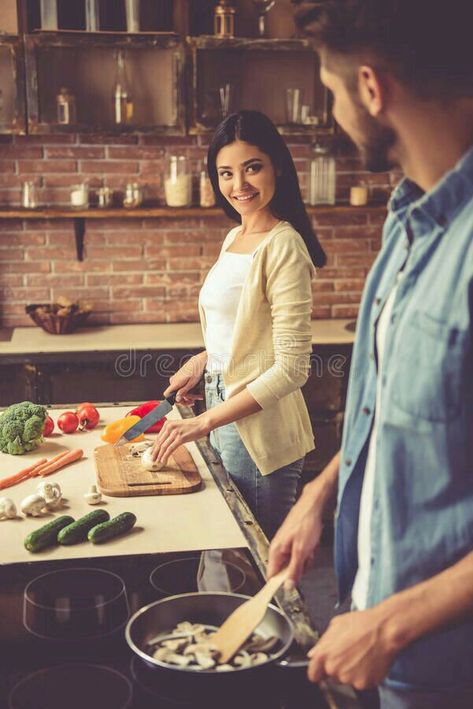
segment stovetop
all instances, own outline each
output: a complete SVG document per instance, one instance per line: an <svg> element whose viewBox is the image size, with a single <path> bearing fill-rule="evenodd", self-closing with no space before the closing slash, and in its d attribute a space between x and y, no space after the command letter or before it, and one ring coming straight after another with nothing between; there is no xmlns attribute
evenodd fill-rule
<svg viewBox="0 0 473 709"><path fill-rule="evenodd" d="M270 682L267 674L253 680L251 686L224 696L213 690L204 697L189 696L184 679L178 693L175 686L168 688L159 672L151 668L132 652L125 641L124 628L130 616L141 607L170 595L198 591L226 591L252 595L264 584L247 548L165 554L148 554L0 565L0 707L8 709L150 709L192 708L229 709L321 709L327 706L318 689L307 682L304 669L271 669Z"/></svg>

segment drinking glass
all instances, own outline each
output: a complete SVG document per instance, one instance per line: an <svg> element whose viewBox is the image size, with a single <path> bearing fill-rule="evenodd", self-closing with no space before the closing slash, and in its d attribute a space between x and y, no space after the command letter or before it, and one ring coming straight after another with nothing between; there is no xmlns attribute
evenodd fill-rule
<svg viewBox="0 0 473 709"><path fill-rule="evenodd" d="M287 123L292 124L297 124L301 122L302 89L297 88L286 88L286 109Z"/></svg>
<svg viewBox="0 0 473 709"><path fill-rule="evenodd" d="M264 37L266 28L265 25L265 17L267 13L271 10L274 5L276 0L252 0L258 14L258 33L260 37Z"/></svg>

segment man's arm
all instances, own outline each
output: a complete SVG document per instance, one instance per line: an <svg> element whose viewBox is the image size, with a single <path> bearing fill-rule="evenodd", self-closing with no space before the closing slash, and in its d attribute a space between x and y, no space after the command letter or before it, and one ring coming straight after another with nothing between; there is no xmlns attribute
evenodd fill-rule
<svg viewBox="0 0 473 709"><path fill-rule="evenodd" d="M473 613L473 551L460 561L438 574L396 594L368 610L348 613L335 617L331 622L326 632L310 652L309 678L313 681L329 676L360 689L376 685L383 680L396 656L408 645L419 638L440 628L469 616Z"/></svg>
<svg viewBox="0 0 473 709"><path fill-rule="evenodd" d="M323 526L323 511L334 507L338 482L340 453L337 453L319 476L305 486L298 502L290 511L281 527L275 536L270 547L267 574L269 578L286 566L289 566L289 580L295 582L299 581L307 565L312 559L320 540Z"/></svg>

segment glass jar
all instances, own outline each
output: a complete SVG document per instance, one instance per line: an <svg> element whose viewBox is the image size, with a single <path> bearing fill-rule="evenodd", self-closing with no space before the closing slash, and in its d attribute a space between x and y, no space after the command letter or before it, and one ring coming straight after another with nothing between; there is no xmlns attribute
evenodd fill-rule
<svg viewBox="0 0 473 709"><path fill-rule="evenodd" d="M309 205L313 206L321 204L327 204L334 205L336 198L336 165L335 158L331 156L328 148L322 145L316 144L313 149L313 156L310 161L309 168L308 201Z"/></svg>
<svg viewBox="0 0 473 709"><path fill-rule="evenodd" d="M32 181L25 181L22 186L22 207L28 209L35 209L38 205L36 184Z"/></svg>
<svg viewBox="0 0 473 709"><path fill-rule="evenodd" d="M81 184L75 185L71 188L70 198L71 202L71 206L75 208L84 208L88 207L89 199L88 192L88 188L86 182Z"/></svg>
<svg viewBox="0 0 473 709"><path fill-rule="evenodd" d="M135 208L141 205L143 197L142 188L138 183L129 183L126 185L123 203L125 208Z"/></svg>
<svg viewBox="0 0 473 709"><path fill-rule="evenodd" d="M62 87L56 97L57 113L57 118L58 124L67 125L76 123L76 101L75 97L69 89L65 87Z"/></svg>
<svg viewBox="0 0 473 709"><path fill-rule="evenodd" d="M209 177L206 168L202 167L200 171L199 184L199 201L200 207L207 208L215 206L216 201L214 191Z"/></svg>
<svg viewBox="0 0 473 709"><path fill-rule="evenodd" d="M168 159L165 179L164 183L166 204L171 207L189 207L192 203L192 175L188 159L184 156L171 155Z"/></svg>

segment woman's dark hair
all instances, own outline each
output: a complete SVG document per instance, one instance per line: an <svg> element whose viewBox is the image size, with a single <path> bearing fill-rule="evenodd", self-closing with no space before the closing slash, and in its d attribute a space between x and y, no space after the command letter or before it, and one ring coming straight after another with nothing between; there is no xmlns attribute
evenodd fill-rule
<svg viewBox="0 0 473 709"><path fill-rule="evenodd" d="M246 142L257 147L270 158L276 174L275 193L269 205L272 213L276 218L289 222L304 240L310 256L315 266L322 267L326 262L326 257L314 231L303 202L293 159L283 139L270 119L259 111L243 110L226 117L217 128L209 147L207 161L209 175L217 201L229 218L241 224L241 217L225 198L219 188L216 164L217 155L222 148L238 140Z"/></svg>

